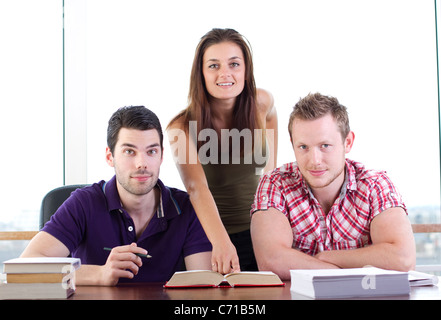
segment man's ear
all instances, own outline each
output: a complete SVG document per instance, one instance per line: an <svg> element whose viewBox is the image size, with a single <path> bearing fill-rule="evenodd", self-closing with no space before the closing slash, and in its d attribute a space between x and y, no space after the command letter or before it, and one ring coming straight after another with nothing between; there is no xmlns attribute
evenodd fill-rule
<svg viewBox="0 0 441 320"><path fill-rule="evenodd" d="M106 147L106 162L107 162L109 166L114 167L113 156L109 147Z"/></svg>
<svg viewBox="0 0 441 320"><path fill-rule="evenodd" d="M345 153L349 153L351 150L354 142L355 136L354 132L350 131L345 139Z"/></svg>

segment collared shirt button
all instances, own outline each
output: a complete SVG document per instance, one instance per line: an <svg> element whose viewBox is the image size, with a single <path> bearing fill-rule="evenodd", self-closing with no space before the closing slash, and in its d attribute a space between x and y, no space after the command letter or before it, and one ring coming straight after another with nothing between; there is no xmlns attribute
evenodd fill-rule
<svg viewBox="0 0 441 320"><path fill-rule="evenodd" d="M128 229L129 232L132 232L133 230L133 226L129 226Z"/></svg>

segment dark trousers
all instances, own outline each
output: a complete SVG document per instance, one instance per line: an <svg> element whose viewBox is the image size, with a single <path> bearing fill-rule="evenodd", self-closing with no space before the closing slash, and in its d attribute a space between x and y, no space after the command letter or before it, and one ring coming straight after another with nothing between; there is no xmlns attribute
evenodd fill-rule
<svg viewBox="0 0 441 320"><path fill-rule="evenodd" d="M251 240L250 229L245 231L229 235L232 242L236 248L239 259L241 271L258 271L257 263L255 258Z"/></svg>

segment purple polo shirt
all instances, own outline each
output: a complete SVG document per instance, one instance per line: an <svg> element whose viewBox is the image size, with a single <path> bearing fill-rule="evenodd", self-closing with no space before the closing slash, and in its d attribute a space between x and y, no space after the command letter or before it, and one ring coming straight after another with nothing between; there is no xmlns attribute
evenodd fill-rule
<svg viewBox="0 0 441 320"><path fill-rule="evenodd" d="M120 282L159 282L168 281L175 271L180 270L183 265L183 258L194 253L211 251L212 247L197 217L191 204L187 193L177 189L166 187L159 179L157 185L161 191L160 202L157 212L153 217L139 239L136 238L136 232L133 221L121 204L116 185L116 176L107 182L103 181L75 191L63 204L45 225L42 230L52 235L62 242L70 251L73 257L81 258L82 264L104 265L110 253L102 248L126 245L135 242L140 247L146 249L153 258L142 258L143 264L138 273L133 279L120 278Z"/></svg>

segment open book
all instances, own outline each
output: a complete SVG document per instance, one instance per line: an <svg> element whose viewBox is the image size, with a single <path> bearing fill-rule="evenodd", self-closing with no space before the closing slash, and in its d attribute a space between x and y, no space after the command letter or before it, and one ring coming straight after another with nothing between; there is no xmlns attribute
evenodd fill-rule
<svg viewBox="0 0 441 320"><path fill-rule="evenodd" d="M166 288L202 287L237 286L283 286L284 284L277 275L271 272L262 271L258 272L242 272L232 273L225 275L220 274L220 273L208 270L191 270L193 271L176 272L164 286Z"/></svg>
<svg viewBox="0 0 441 320"><path fill-rule="evenodd" d="M415 286L437 285L440 279L436 276L431 274L415 271L413 270L408 272L409 282L410 287Z"/></svg>

